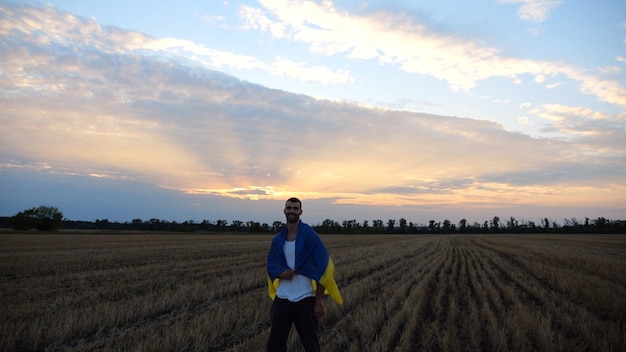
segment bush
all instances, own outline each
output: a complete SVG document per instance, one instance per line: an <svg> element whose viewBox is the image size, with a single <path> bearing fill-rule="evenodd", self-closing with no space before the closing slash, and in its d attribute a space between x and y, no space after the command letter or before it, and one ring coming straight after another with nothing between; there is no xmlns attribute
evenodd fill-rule
<svg viewBox="0 0 626 352"><path fill-rule="evenodd" d="M11 226L16 230L28 230L35 229L41 231L52 231L61 228L62 225L63 215L56 207L42 205L38 207L25 210L16 214L11 217Z"/></svg>

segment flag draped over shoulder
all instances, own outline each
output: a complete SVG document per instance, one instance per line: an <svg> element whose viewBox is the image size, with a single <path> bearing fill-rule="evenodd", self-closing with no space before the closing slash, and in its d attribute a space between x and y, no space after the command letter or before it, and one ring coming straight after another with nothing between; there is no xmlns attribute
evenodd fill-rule
<svg viewBox="0 0 626 352"><path fill-rule="evenodd" d="M337 285L334 279L334 265L325 246L315 231L308 225L300 221L296 239L295 258L295 266L294 271L298 274L306 276L313 280L314 288L317 281L325 287L325 294L330 295L337 303L342 304L342 299ZM284 255L283 248L287 235L287 228L286 226L273 238L267 260L268 286L268 292L271 298L274 299L279 284L279 280L278 276L284 271L289 269Z"/></svg>

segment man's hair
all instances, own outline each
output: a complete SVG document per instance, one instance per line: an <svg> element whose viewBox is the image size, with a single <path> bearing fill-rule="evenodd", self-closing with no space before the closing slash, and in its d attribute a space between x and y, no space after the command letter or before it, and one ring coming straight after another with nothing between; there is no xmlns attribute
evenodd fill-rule
<svg viewBox="0 0 626 352"><path fill-rule="evenodd" d="M302 203L299 199L295 197L293 197L289 198L286 202L286 203L290 202L294 202L299 203L301 209L302 207Z"/></svg>

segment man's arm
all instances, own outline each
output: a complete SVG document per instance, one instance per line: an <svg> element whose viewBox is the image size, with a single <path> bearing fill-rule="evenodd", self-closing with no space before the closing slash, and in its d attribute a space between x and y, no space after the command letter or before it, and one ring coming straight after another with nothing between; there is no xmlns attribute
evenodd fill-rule
<svg viewBox="0 0 626 352"><path fill-rule="evenodd" d="M323 301L324 297L325 288L321 283L317 282L316 283L316 293L315 300L314 315L318 318L322 318L325 314L325 309Z"/></svg>

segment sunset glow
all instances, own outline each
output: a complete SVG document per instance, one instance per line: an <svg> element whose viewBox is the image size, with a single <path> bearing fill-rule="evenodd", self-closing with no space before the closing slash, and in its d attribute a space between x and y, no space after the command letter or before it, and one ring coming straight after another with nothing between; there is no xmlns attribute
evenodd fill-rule
<svg viewBox="0 0 626 352"><path fill-rule="evenodd" d="M528 218L621 217L626 213L626 54L626 4L610 1L586 4L564 0L548 2L494 0L471 5L481 7L468 12L463 1L454 9L434 1L400 2L393 6L385 2L281 1L197 2L181 4L179 9L149 2L139 6L58 1L0 4L0 164L1 216L8 216L29 207L48 203L59 207L67 218L87 220L102 218L125 221L141 216L174 219L282 220L281 210L275 203L292 196L321 203L302 217L315 224L332 214L334 220L403 217L419 222L430 218L481 221L497 215ZM572 48L568 23L582 19L578 43ZM120 207L112 210L115 195Z"/></svg>

